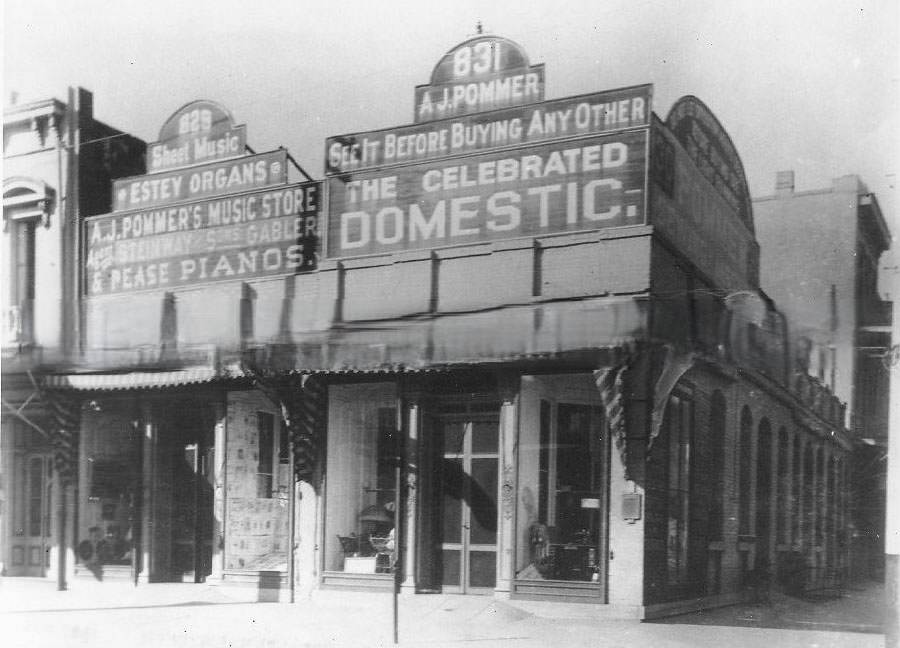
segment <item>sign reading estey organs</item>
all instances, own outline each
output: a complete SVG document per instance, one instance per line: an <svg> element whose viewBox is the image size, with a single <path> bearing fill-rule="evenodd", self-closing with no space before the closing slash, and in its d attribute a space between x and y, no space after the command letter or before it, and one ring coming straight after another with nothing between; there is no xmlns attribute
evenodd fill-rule
<svg viewBox="0 0 900 648"><path fill-rule="evenodd" d="M402 167L336 176L329 181L328 257L339 257L443 246L525 236L538 236L559 232L597 229L644 223L647 131L641 130L601 136Z"/></svg>
<svg viewBox="0 0 900 648"><path fill-rule="evenodd" d="M147 170L151 173L239 156L245 153L246 137L245 125L235 126L233 118L227 110L218 104L210 101L198 100L187 104L178 110L166 121L161 129L158 141L149 145L147 149Z"/></svg>
<svg viewBox="0 0 900 648"><path fill-rule="evenodd" d="M158 289L192 284L309 271L317 267L321 183L312 182L136 212L118 213L89 218L85 223L87 295L93 296L147 289Z"/></svg>
<svg viewBox="0 0 900 648"><path fill-rule="evenodd" d="M327 138L326 144L326 173L333 174L391 164L412 162L500 147L525 144L649 125L652 84L578 96L433 122Z"/></svg>
<svg viewBox="0 0 900 648"><path fill-rule="evenodd" d="M435 67L429 84L415 87L415 123L540 101L544 98L544 65L531 66L523 49L511 40L494 36L480 35L458 45L445 54Z"/></svg>
<svg viewBox="0 0 900 648"><path fill-rule="evenodd" d="M114 203L113 208L115 212L138 209L145 209L155 206L196 199L209 196L250 190L285 183L287 178L286 150L279 150L257 155L162 173L137 176L115 180L113 187Z"/></svg>

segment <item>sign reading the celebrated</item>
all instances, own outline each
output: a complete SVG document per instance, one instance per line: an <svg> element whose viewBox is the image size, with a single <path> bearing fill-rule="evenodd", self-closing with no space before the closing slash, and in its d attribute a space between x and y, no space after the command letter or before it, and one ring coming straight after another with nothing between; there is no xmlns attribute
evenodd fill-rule
<svg viewBox="0 0 900 648"><path fill-rule="evenodd" d="M87 252L87 295L94 296L148 289L163 289L193 284L310 271L317 267L321 183L310 182L143 211L104 215L86 219L84 234Z"/></svg>
<svg viewBox="0 0 900 648"><path fill-rule="evenodd" d="M328 256L333 257L382 253L571 231L592 230L645 222L647 130L643 129L592 137L402 167L336 176L329 180Z"/></svg>
<svg viewBox="0 0 900 648"><path fill-rule="evenodd" d="M415 123L536 102L544 100L544 65L531 66L523 49L508 39L494 36L480 35L457 46L444 55L433 71L429 84L415 87Z"/></svg>
<svg viewBox="0 0 900 648"><path fill-rule="evenodd" d="M252 156L246 156L239 159L192 167L163 173L138 176L115 180L113 186L114 203L113 210L117 212L129 210L142 209L210 196L249 190L286 183L287 179L286 151L280 150Z"/></svg>
<svg viewBox="0 0 900 648"><path fill-rule="evenodd" d="M161 129L158 141L149 145L147 151L147 170L151 173L240 156L245 153L246 135L245 125L235 126L230 113L221 106L211 101L199 100L190 103L177 110L165 123Z"/></svg>
<svg viewBox="0 0 900 648"><path fill-rule="evenodd" d="M326 142L326 173L333 174L392 164L413 162L490 149L607 132L649 125L652 85L642 85L633 87L572 97L434 122L328 138Z"/></svg>

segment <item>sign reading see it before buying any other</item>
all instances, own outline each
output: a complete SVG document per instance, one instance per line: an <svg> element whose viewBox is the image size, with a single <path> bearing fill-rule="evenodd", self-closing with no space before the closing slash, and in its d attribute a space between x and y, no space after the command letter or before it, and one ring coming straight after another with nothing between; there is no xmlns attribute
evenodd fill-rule
<svg viewBox="0 0 900 648"><path fill-rule="evenodd" d="M92 296L291 273L314 270L317 262L321 183L309 182L138 212L118 213L88 218L85 223L87 295Z"/></svg>
<svg viewBox="0 0 900 648"><path fill-rule="evenodd" d="M462 43L445 54L434 69L429 84L415 87L415 123L540 101L544 99L544 65L530 66L527 56L521 47L508 39L494 36L478 36Z"/></svg>
<svg viewBox="0 0 900 648"><path fill-rule="evenodd" d="M113 187L115 212L147 208L205 197L261 188L285 183L287 179L286 151L280 150L252 156L156 174L151 174L115 180Z"/></svg>
<svg viewBox="0 0 900 648"><path fill-rule="evenodd" d="M326 174L334 174L392 164L415 162L489 149L613 131L649 125L650 107L652 86L650 84L548 101L526 106L509 108L439 121L328 138L326 142Z"/></svg>
<svg viewBox="0 0 900 648"><path fill-rule="evenodd" d="M245 153L246 137L246 129L244 125L236 126L229 112L220 105L210 101L198 100L190 103L177 110L165 123L161 129L158 141L149 145L147 149L147 170L151 173L241 156Z"/></svg>
<svg viewBox="0 0 900 648"><path fill-rule="evenodd" d="M647 129L631 131L440 161L333 177L329 182L328 257L339 257L453 245L503 239L644 223Z"/></svg>

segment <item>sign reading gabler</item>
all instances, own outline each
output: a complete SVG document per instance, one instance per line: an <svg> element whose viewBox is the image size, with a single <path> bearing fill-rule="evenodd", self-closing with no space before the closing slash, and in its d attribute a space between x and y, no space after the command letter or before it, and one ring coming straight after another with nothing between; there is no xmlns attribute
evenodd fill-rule
<svg viewBox="0 0 900 648"><path fill-rule="evenodd" d="M144 211L96 216L86 220L84 234L87 252L87 295L94 296L148 289L157 289L201 283L310 271L317 268L321 182L310 182Z"/></svg>
<svg viewBox="0 0 900 648"><path fill-rule="evenodd" d="M570 231L589 230L644 223L647 129L612 134L403 167L335 176L329 180L329 215L327 256L334 257L382 253Z"/></svg>
<svg viewBox="0 0 900 648"><path fill-rule="evenodd" d="M162 173L137 176L115 180L113 185L114 207L115 212L147 208L211 196L250 190L285 183L287 179L286 150L279 150L257 155Z"/></svg>
<svg viewBox="0 0 900 648"><path fill-rule="evenodd" d="M331 137L326 140L326 174L333 174L391 164L414 162L483 150L600 133L649 125L652 84L577 96L450 119L362 133Z"/></svg>

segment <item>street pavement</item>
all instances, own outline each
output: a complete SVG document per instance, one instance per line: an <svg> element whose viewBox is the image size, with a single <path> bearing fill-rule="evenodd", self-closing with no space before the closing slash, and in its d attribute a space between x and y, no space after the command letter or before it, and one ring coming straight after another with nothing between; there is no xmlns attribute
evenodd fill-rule
<svg viewBox="0 0 900 648"><path fill-rule="evenodd" d="M134 587L129 584L77 582L67 591L57 591L53 582L38 579L0 578L0 644L3 648L88 647L156 648L173 646L227 648L310 647L388 647L393 645L391 596L383 593L321 592L296 603L250 603L232 598L219 588L192 584L153 584ZM500 601L484 597L444 595L400 596L399 646L424 648L465 647L535 648L540 647L708 647L749 648L754 647L883 648L881 586L871 582L848 589L840 599L805 601L774 594L766 604L745 604L651 622L592 617L587 606Z"/></svg>

